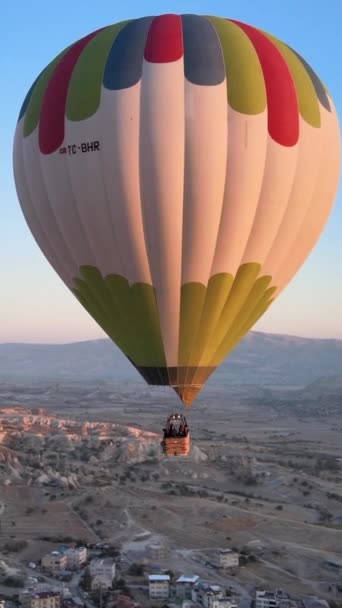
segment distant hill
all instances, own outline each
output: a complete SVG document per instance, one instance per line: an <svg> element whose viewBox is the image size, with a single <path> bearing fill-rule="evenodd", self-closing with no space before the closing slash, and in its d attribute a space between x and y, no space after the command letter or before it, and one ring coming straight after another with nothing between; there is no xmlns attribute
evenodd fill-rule
<svg viewBox="0 0 342 608"><path fill-rule="evenodd" d="M324 395L325 396L342 395L342 373L338 374L332 375L322 377L311 383L305 388L305 393L307 396L311 395L317 397ZM342 368L342 361L341 366Z"/></svg>
<svg viewBox="0 0 342 608"><path fill-rule="evenodd" d="M341 377L342 363L342 340L322 339L312 339L256 332L250 332L207 382L221 388L228 385L255 385L287 387L300 387L316 382L317 378L328 377L325 382L330 383L329 376ZM86 382L100 381L127 382L139 384L144 382L130 363L110 341L106 339L59 345L26 344L14 343L0 344L0 382L13 382L22 383L52 380L61 380Z"/></svg>

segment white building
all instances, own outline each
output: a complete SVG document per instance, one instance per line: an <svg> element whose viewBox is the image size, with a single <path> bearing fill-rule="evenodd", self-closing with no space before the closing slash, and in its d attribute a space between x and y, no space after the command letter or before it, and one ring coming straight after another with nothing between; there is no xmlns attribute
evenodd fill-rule
<svg viewBox="0 0 342 608"><path fill-rule="evenodd" d="M67 568L70 570L78 570L83 567L87 560L87 547L80 547L78 548L71 548L66 552L67 560Z"/></svg>
<svg viewBox="0 0 342 608"><path fill-rule="evenodd" d="M41 563L43 569L54 575L58 574L62 571L66 569L67 565L67 556L65 552L53 551L44 556Z"/></svg>
<svg viewBox="0 0 342 608"><path fill-rule="evenodd" d="M195 585L199 579L199 575L193 575L189 576L183 575L177 579L176 584L176 593L177 597L183 598L192 598L192 591Z"/></svg>
<svg viewBox="0 0 342 608"><path fill-rule="evenodd" d="M204 582L200 582L194 585L192 592L192 600L201 604L205 608L209 608L209 607L213 600L215 598L219 599L223 597L223 593L221 587L217 585L210 585Z"/></svg>
<svg viewBox="0 0 342 608"><path fill-rule="evenodd" d="M207 605L211 608L237 608L237 604L236 603L231 601L229 598L225 597L217 598L219 597L213 597L215 598L210 598L210 603Z"/></svg>
<svg viewBox="0 0 342 608"><path fill-rule="evenodd" d="M260 590L256 591L256 595L255 608L288 608L290 601L288 595L281 590L278 590L274 592Z"/></svg>
<svg viewBox="0 0 342 608"><path fill-rule="evenodd" d="M204 607L205 608L214 608L215 603L220 600L224 598L223 592L220 586L218 585L209 585L208 589L204 590L204 592L202 595L202 603Z"/></svg>
<svg viewBox="0 0 342 608"><path fill-rule="evenodd" d="M5 600L1 599L0 600L0 608L5 608ZM1 430L1 423L0 425L0 432Z"/></svg>
<svg viewBox="0 0 342 608"><path fill-rule="evenodd" d="M160 543L152 543L154 544L150 544L147 546L148 556L154 561L158 561L164 559L167 555L168 552L166 546Z"/></svg>
<svg viewBox="0 0 342 608"><path fill-rule="evenodd" d="M219 549L217 557L217 564L219 568L226 569L231 568L235 568L239 566L239 554L235 552L228 548L226 549Z"/></svg>
<svg viewBox="0 0 342 608"><path fill-rule="evenodd" d="M109 559L93 559L90 563L89 570L91 578L91 590L100 589L110 589L112 586L113 580L115 577L115 564L113 560Z"/></svg>
<svg viewBox="0 0 342 608"><path fill-rule="evenodd" d="M170 577L169 575L160 575L154 574L148 576L149 584L149 596L151 600L163 600L168 599L169 595Z"/></svg>
<svg viewBox="0 0 342 608"><path fill-rule="evenodd" d="M61 608L61 600L60 593L56 591L43 591L36 593L25 593L20 596L21 605L25 608Z"/></svg>

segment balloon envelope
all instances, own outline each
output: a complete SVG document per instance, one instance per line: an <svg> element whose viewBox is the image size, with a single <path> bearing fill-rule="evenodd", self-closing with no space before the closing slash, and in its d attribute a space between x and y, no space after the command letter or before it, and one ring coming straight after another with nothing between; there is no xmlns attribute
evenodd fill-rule
<svg viewBox="0 0 342 608"><path fill-rule="evenodd" d="M237 21L193 15L162 15L118 23L92 33L63 50L41 73L32 86L21 109L14 142L14 168L17 191L26 221L47 259L75 296L150 384L172 386L188 406L211 373L268 308L302 264L319 237L332 206L338 179L340 147L337 119L330 96L313 70L298 53L269 34Z"/></svg>

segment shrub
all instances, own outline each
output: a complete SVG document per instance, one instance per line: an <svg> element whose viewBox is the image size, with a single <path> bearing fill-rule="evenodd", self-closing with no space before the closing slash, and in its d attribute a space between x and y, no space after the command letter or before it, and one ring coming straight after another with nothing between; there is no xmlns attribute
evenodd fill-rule
<svg viewBox="0 0 342 608"><path fill-rule="evenodd" d="M28 547L28 542L24 540L17 540L15 541L9 541L5 543L3 547L4 551L15 553L19 552L23 550Z"/></svg>
<svg viewBox="0 0 342 608"><path fill-rule="evenodd" d="M142 564L132 563L130 567L129 566L128 574L132 576L143 576L144 572L144 567Z"/></svg>
<svg viewBox="0 0 342 608"><path fill-rule="evenodd" d="M25 579L19 576L8 576L3 580L3 584L6 586L11 587L17 587L21 588L24 587L25 581Z"/></svg>

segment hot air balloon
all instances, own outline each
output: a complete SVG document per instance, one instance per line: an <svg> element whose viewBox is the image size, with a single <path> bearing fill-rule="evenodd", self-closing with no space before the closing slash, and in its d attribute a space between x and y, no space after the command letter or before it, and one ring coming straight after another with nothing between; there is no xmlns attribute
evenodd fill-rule
<svg viewBox="0 0 342 608"><path fill-rule="evenodd" d="M14 144L14 170L17 192L26 221L46 258L79 301L138 370L148 384L171 386L188 407L209 376L271 305L303 263L319 237L331 209L337 187L340 153L339 129L333 103L324 85L306 61L293 49L266 32L238 21L208 16L167 14L124 21L93 32L66 48L41 72L26 96L19 115Z"/></svg>

